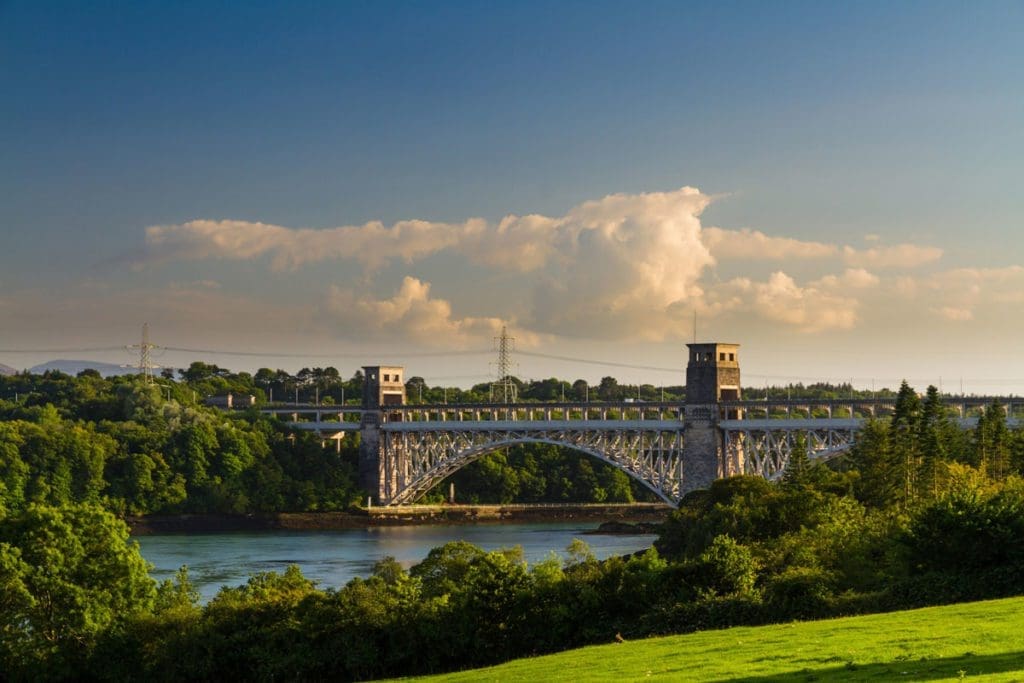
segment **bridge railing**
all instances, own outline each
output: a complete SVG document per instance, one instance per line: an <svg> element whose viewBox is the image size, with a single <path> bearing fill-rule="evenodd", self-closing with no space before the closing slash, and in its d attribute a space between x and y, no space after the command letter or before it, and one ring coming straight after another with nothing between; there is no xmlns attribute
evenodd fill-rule
<svg viewBox="0 0 1024 683"><path fill-rule="evenodd" d="M768 419L861 419L890 417L895 411L896 398L885 397L870 399L855 398L845 399L783 399L726 401L719 404L720 411L740 414L737 419L763 420ZM1013 397L943 397L942 402L949 418L966 419L979 417L995 400L999 402L1008 418L1024 418L1024 400Z"/></svg>
<svg viewBox="0 0 1024 683"><path fill-rule="evenodd" d="M496 421L541 422L611 420L659 421L682 420L684 404L680 402L632 402L625 401L604 403L588 402L528 403L504 404L448 404L410 405L391 408L387 411L389 420L400 420L404 422L465 422Z"/></svg>
<svg viewBox="0 0 1024 683"><path fill-rule="evenodd" d="M531 403L421 404L387 407L382 410L383 422L477 422L500 421L535 422L628 420L643 421L682 421L686 413L686 403L681 401L621 401L617 402L569 402ZM891 416L895 409L895 398L885 397L870 399L857 398L841 399L784 399L725 401L717 404L720 420L784 420L885 418ZM331 406L312 404L283 404L262 408L261 412L274 415L293 423L360 423L366 410L359 406ZM1008 418L1024 421L1024 399L983 397L944 397L943 403L950 418L963 420L977 418L996 400L1000 402Z"/></svg>
<svg viewBox="0 0 1024 683"><path fill-rule="evenodd" d="M294 423L303 422L321 422L326 423L335 422L360 423L362 414L366 411L360 406L332 406L312 404L286 404L266 407L259 411L264 414L274 415Z"/></svg>

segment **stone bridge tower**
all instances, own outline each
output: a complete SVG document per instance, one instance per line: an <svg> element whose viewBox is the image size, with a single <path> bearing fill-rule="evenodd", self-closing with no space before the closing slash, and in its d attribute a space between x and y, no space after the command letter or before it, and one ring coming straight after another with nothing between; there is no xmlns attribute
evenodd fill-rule
<svg viewBox="0 0 1024 683"><path fill-rule="evenodd" d="M719 406L720 401L741 400L741 391L738 344L724 343L694 343L687 345L689 350L686 387L685 428L683 451L684 487L686 491L707 488L717 478L738 474L740 463L726 463L721 433L717 423L722 419L735 419L739 417L739 410L727 411Z"/></svg>
<svg viewBox="0 0 1024 683"><path fill-rule="evenodd" d="M374 500L378 502L386 498L387 478L397 478L398 467L390 467L383 461L379 427L382 422L400 420L401 413L388 413L388 406L401 406L405 404L406 394L404 379L404 368L400 366L364 366L363 400L358 475L360 487L369 492ZM395 482L391 482L391 490L395 490Z"/></svg>

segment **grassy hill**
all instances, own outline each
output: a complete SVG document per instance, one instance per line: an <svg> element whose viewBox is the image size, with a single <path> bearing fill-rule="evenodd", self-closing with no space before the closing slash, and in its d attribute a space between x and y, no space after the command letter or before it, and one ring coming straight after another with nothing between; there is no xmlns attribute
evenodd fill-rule
<svg viewBox="0 0 1024 683"><path fill-rule="evenodd" d="M953 680L1024 681L1024 597L873 615L760 627L742 627L584 648L553 655L513 661L496 667L414 680L475 681L546 681L550 680L595 681L661 680L682 681L742 681L750 683L782 683L810 681L936 681Z"/></svg>

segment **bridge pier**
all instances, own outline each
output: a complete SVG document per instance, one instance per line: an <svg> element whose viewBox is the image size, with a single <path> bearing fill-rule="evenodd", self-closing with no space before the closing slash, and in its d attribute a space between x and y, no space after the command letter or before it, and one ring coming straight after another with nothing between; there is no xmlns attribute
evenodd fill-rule
<svg viewBox="0 0 1024 683"><path fill-rule="evenodd" d="M682 494L688 493L694 490L708 488L715 479L719 478L724 454L717 422L713 417L714 406L687 406L685 423L682 460L683 476Z"/></svg>
<svg viewBox="0 0 1024 683"><path fill-rule="evenodd" d="M381 439L381 424L389 419L388 406L404 406L406 399L405 386L403 382L404 368L400 366L364 366L363 411L361 418L358 476L360 487L369 493L376 504L387 504L398 487L400 463L388 463ZM401 419L400 415L392 416Z"/></svg>
<svg viewBox="0 0 1024 683"><path fill-rule="evenodd" d="M386 477L382 469L381 449L379 424L381 415L379 411L368 411L363 413L360 428L360 442L358 466L358 476L360 488L369 493L374 502L379 504L383 500L384 486Z"/></svg>
<svg viewBox="0 0 1024 683"><path fill-rule="evenodd" d="M741 450L734 453L731 459L726 451L723 431L719 426L719 419L740 419L741 410L720 407L720 401L741 401L741 388L738 352L739 345L726 343L688 343L689 353L687 368L682 490L684 494L694 490L707 488L718 478L743 473L745 465Z"/></svg>

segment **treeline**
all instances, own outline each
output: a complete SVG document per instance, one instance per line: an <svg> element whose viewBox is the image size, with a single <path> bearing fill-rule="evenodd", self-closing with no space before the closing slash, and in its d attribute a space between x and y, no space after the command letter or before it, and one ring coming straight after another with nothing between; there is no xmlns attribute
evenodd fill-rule
<svg viewBox="0 0 1024 683"><path fill-rule="evenodd" d="M282 574L258 574L242 587L224 589L203 607L185 572L157 587L145 577L144 565L113 518L93 508L30 508L18 517L0 521L0 585L6 602L0 614L0 663L11 680L79 679L112 680L356 680L457 670L590 644L704 629L856 614L1019 594L1024 576L1024 488L1019 480L993 483L968 466L957 466L958 484L935 500L904 514L868 508L853 498L817 488L739 477L718 482L710 490L689 500L655 548L637 556L596 561L581 543L569 547L569 557L526 566L517 550L486 552L465 543L448 543L408 570L389 559L377 563L371 576L335 589L319 589L294 566Z"/></svg>
<svg viewBox="0 0 1024 683"><path fill-rule="evenodd" d="M346 380L334 366L303 368L293 375L282 369L261 368L254 373L241 372L237 373L213 364L194 362L187 369L177 370L177 378L196 391L200 397L231 393L255 396L258 402L291 403L320 403L328 405L357 405L361 404L364 379L361 369ZM525 380L515 377L507 378L515 388L517 400L527 402L580 401L679 400L685 398L685 387L676 385L660 387L649 384L620 384L615 377L606 376L593 386L583 379L568 381L555 378ZM422 376L408 376L405 385L408 403L486 403L495 399L490 382L478 383L467 389L453 386L429 385ZM166 369L161 378L168 382L175 380L174 371Z"/></svg>
<svg viewBox="0 0 1024 683"><path fill-rule="evenodd" d="M861 431L853 448L839 465L857 473L851 486L857 498L874 507L896 506L906 508L918 502L933 499L950 486L951 466L956 464L968 466L997 482L1024 472L1024 430L1009 430L1006 407L995 401L984 409L973 430L963 430L953 420L953 416L943 404L938 391L934 386L928 387L923 401L905 381L898 391L893 414L888 421L870 420ZM805 459L797 458L791 466L799 470L805 466Z"/></svg>
<svg viewBox="0 0 1024 683"><path fill-rule="evenodd" d="M992 405L974 431L957 432L933 398L920 401L903 389L893 418L873 423L852 454L833 469L795 456L780 484L749 476L725 479L687 497L664 526L652 550L634 557L596 561L582 544L574 543L566 560L551 559L528 568L516 550L487 552L463 543L447 544L407 571L392 560L379 562L371 576L335 589L318 589L294 567L283 574L257 574L243 587L223 589L208 605L199 606L186 572L156 588L145 576L144 567L116 519L93 507L72 506L61 509L32 505L0 522L0 665L11 679L88 677L100 680L257 679L362 679L456 670L593 643L712 628L864 613L1018 594L1024 585L1024 483L1018 433L1008 430L1000 406Z"/></svg>
<svg viewBox="0 0 1024 683"><path fill-rule="evenodd" d="M9 396L12 383L18 390L18 402L0 399L0 510L21 511L31 502L57 506L75 503L95 503L121 515L156 513L239 513L344 509L362 498L355 485L356 451L349 447L338 454L310 433L292 433L280 422L256 413L227 413L192 403L190 386L183 383L168 387L146 384L134 378L103 379L93 372L74 377L50 372L42 376L17 376L0 379L0 391Z"/></svg>

